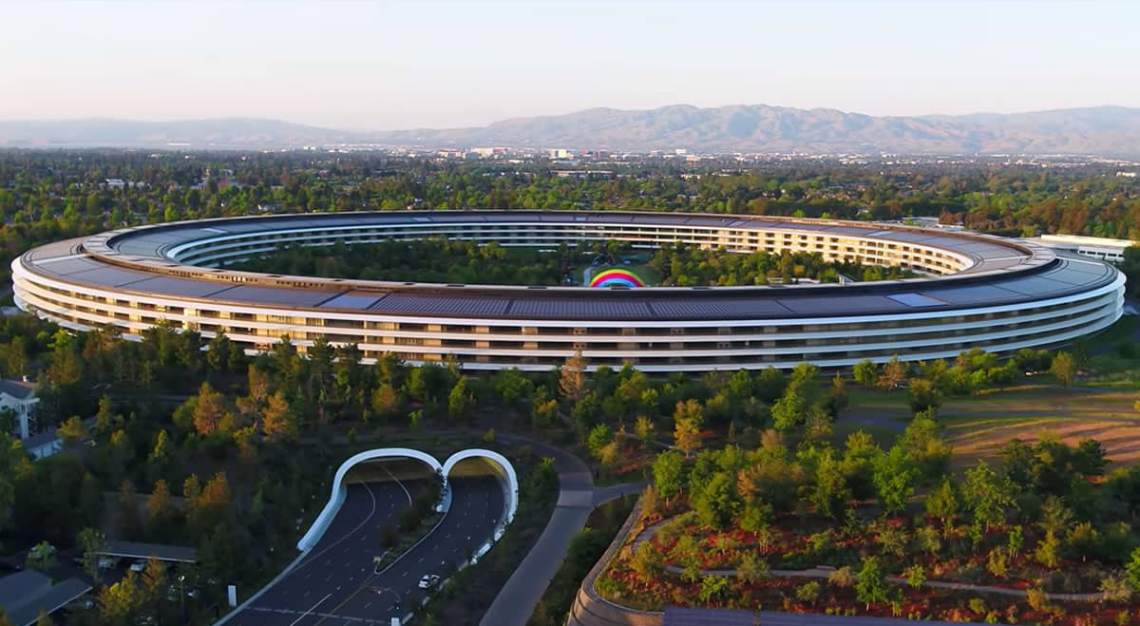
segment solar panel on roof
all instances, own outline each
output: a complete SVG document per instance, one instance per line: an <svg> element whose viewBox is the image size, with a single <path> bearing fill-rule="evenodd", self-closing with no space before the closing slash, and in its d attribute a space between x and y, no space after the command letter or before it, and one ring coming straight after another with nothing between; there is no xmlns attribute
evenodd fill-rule
<svg viewBox="0 0 1140 626"><path fill-rule="evenodd" d="M726 319L786 317L791 312L773 299L755 298L729 298L712 298L668 299L654 300L650 306L661 318L696 319Z"/></svg>
<svg viewBox="0 0 1140 626"><path fill-rule="evenodd" d="M544 299L531 300L514 300L511 309L512 316L551 319L567 318L576 319L602 319L611 320L634 319L646 319L654 317L652 313L643 301L637 301L620 299L572 300Z"/></svg>
<svg viewBox="0 0 1140 626"><path fill-rule="evenodd" d="M839 314L863 314L898 311L906 306L880 295L846 295L833 297L788 297L780 299L780 303L798 314L812 316L826 316Z"/></svg>
<svg viewBox="0 0 1140 626"><path fill-rule="evenodd" d="M246 301L256 303L292 306L313 306L335 295L338 291L283 288L245 285L236 286L213 295L228 300Z"/></svg>
<svg viewBox="0 0 1140 626"><path fill-rule="evenodd" d="M392 293L373 305L369 310L376 312L405 313L410 314L440 315L444 314L477 316L481 315L502 316L511 302L506 298L483 298L459 295L453 296L411 293Z"/></svg>
<svg viewBox="0 0 1140 626"><path fill-rule="evenodd" d="M68 279L105 286L119 287L151 277L153 275L143 272L123 269L111 266L102 266L95 269L75 273L68 275Z"/></svg>
<svg viewBox="0 0 1140 626"><path fill-rule="evenodd" d="M989 304L1011 300L1016 298L1016 293L990 285L966 285L949 287L932 285L931 289L925 289L920 292L924 295L937 298L953 305L962 306Z"/></svg>
<svg viewBox="0 0 1140 626"><path fill-rule="evenodd" d="M204 297L230 288L230 284L203 280L196 280L160 276L131 283L128 287L134 291L142 291L165 295L193 297Z"/></svg>
<svg viewBox="0 0 1140 626"><path fill-rule="evenodd" d="M918 308L925 307L941 306L946 304L945 302L928 296L916 293L889 294L887 297L906 306Z"/></svg>
<svg viewBox="0 0 1140 626"><path fill-rule="evenodd" d="M1023 295L1046 297L1063 294L1072 291L1072 285L1040 276L1034 277L1020 277L1016 279L997 283L1004 289Z"/></svg>
<svg viewBox="0 0 1140 626"><path fill-rule="evenodd" d="M383 297L384 293L372 292L346 292L328 300L320 304L320 308L340 308L360 310L364 310L369 308Z"/></svg>

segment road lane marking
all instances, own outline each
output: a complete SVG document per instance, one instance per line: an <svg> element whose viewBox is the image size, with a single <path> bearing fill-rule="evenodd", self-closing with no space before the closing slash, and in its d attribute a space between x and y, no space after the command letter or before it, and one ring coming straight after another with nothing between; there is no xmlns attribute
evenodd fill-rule
<svg viewBox="0 0 1140 626"><path fill-rule="evenodd" d="M333 594L327 594L319 601L307 610L299 617L288 626L295 626L299 622L306 617L321 604L329 598Z"/></svg>

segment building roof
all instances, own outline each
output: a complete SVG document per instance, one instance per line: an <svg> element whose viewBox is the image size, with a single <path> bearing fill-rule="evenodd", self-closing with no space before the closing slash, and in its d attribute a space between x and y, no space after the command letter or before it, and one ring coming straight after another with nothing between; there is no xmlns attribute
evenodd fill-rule
<svg viewBox="0 0 1140 626"><path fill-rule="evenodd" d="M48 430L31 436L23 440L23 447L30 451L59 440L58 436L54 430Z"/></svg>
<svg viewBox="0 0 1140 626"><path fill-rule="evenodd" d="M809 220L752 216L668 213L502 211L431 211L330 214L306 214L208 220L139 227L51 244L29 251L19 261L36 274L66 283L151 296L281 310L376 316L415 316L458 319L593 321L752 320L940 312L1018 304L1068 297L1112 284L1119 274L1111 267L1096 261L1057 257L1049 248L990 236L862 222ZM967 261L967 268L941 277L859 283L733 287L652 287L633 290L492 285L448 285L265 275L183 264L176 259L178 248L217 237L265 235L316 228L334 230L400 225L427 226L483 225L496 223L613 227L660 225L765 230L867 238L891 244L938 248Z"/></svg>
<svg viewBox="0 0 1140 626"><path fill-rule="evenodd" d="M0 603L11 622L17 626L27 626L36 622L41 612L50 614L91 590L91 585L77 578L69 578L54 586L47 575L33 570L25 570L0 578Z"/></svg>
<svg viewBox="0 0 1140 626"><path fill-rule="evenodd" d="M0 379L0 392L4 393L15 398L23 400L34 396L36 387L34 383L11 379Z"/></svg>
<svg viewBox="0 0 1140 626"><path fill-rule="evenodd" d="M664 612L663 626L759 626L761 622L759 613L743 610L667 607Z"/></svg>
<svg viewBox="0 0 1140 626"><path fill-rule="evenodd" d="M161 561L192 563L197 562L197 550L192 547L173 545L123 541L108 541L102 550L97 554L121 558L147 559L153 557Z"/></svg>

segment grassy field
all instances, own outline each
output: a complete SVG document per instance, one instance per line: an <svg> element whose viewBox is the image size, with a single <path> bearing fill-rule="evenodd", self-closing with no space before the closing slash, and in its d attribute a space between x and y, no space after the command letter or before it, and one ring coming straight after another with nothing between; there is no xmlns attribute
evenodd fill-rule
<svg viewBox="0 0 1140 626"><path fill-rule="evenodd" d="M940 420L945 424L947 437L955 452L955 465L972 464L977 458L992 458L1006 442L1016 438L1032 441L1047 433L1073 445L1083 438L1095 438L1104 445L1111 460L1124 464L1140 463L1140 413L1133 406L1140 395L1129 388L1080 386L1065 388L1049 384L1029 384L1002 390L993 390L968 397L947 399L939 410ZM859 429L867 430L884 444L905 427L910 416L906 393L852 390L849 407L841 415L835 429L840 436Z"/></svg>

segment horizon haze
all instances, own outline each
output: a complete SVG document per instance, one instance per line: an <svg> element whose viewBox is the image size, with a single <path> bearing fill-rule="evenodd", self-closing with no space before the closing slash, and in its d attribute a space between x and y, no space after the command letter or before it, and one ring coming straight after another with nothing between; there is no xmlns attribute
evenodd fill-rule
<svg viewBox="0 0 1140 626"><path fill-rule="evenodd" d="M40 120L106 118L156 121L243 117L287 120L294 123L358 131L473 127L521 117L552 116L602 107L637 111L685 103L704 109L766 102L791 108L855 111L876 117L1005 113L1102 106L1140 107L1140 67L1126 61L1139 53L1132 26L1140 21L1140 4L1119 2L1026 4L1018 2L728 3L569 2L195 3L14 3L5 4L10 29L0 43L0 78L14 96L0 100L0 120Z"/></svg>

